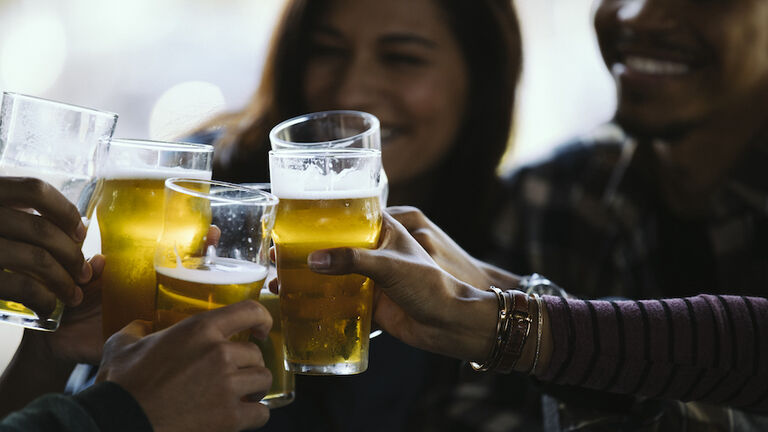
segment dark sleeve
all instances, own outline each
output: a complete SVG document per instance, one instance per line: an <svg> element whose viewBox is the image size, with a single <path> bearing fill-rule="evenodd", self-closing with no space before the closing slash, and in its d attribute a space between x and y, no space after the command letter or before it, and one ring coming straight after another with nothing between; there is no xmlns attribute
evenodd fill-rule
<svg viewBox="0 0 768 432"><path fill-rule="evenodd" d="M151 432L153 429L142 409L132 396L119 385L109 382L104 382L91 387L74 396L66 396L58 394L50 394L37 399L21 410L10 414L0 422L0 432L35 432L40 431L85 432L114 431Z"/></svg>
<svg viewBox="0 0 768 432"><path fill-rule="evenodd" d="M768 412L768 299L752 297L700 295L688 298L638 301L593 301L567 300L556 297L544 297L550 317L554 349L549 367L539 377L546 381L610 392L689 401L701 401L761 412Z"/></svg>

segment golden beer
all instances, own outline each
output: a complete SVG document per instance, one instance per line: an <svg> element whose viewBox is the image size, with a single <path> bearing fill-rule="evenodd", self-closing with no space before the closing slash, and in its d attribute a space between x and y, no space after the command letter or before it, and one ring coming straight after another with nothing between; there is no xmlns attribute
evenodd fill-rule
<svg viewBox="0 0 768 432"><path fill-rule="evenodd" d="M286 369L285 360L285 350L281 319L279 297L265 288L261 293L259 300L261 304L265 306L273 318L273 326L266 341L255 341L261 350L266 367L272 372L272 385L267 395L263 398L263 402L270 408L276 408L285 406L294 400L295 384L294 374Z"/></svg>
<svg viewBox="0 0 768 432"><path fill-rule="evenodd" d="M135 319L153 320L155 305L155 291L156 285L154 263L155 247L163 226L164 194L164 179L180 174L197 178L210 178L210 172L190 170L167 170L156 172L130 172L123 175L113 174L105 179L101 187L101 194L95 211L101 235L102 254L107 258L103 274L104 288L102 293L103 335L105 339ZM208 226L201 221L196 223L202 237L207 231ZM183 221L183 226L202 218L197 214L188 214L189 221Z"/></svg>
<svg viewBox="0 0 768 432"><path fill-rule="evenodd" d="M214 309L248 299L258 300L267 274L267 268L254 262L224 258L215 258L210 262L206 263L203 258L192 258L178 268L156 267L157 289L156 312L154 318L154 331L161 330L195 314ZM247 329L231 339L243 342L248 342L250 333Z"/></svg>
<svg viewBox="0 0 768 432"><path fill-rule="evenodd" d="M378 190L368 191L335 191L324 196L313 193L304 197L286 197L276 193L280 198L273 234L276 251L282 321L289 366L294 372L347 374L362 372L367 368L368 335L370 331L372 300L372 283L368 278L358 275L322 275L308 270L307 254L318 249L338 247L353 247L374 248L377 244L382 221Z"/></svg>

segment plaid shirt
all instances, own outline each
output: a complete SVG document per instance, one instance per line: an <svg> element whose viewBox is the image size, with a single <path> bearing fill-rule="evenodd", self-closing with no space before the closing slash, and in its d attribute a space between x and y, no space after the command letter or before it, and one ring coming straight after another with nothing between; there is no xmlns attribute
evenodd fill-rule
<svg viewBox="0 0 768 432"><path fill-rule="evenodd" d="M621 297L637 299L688 296L702 293L747 295L765 297L768 292L768 138L758 142L732 172L725 186L716 193L705 215L687 220L674 216L660 197L657 181L645 164L641 148L614 126L608 124L591 136L566 144L544 160L518 168L505 179L509 196L498 217L495 230L498 248L486 259L518 274L541 273L574 295L586 298ZM541 429L537 384L530 385L517 375L468 374L456 389L447 408L448 431L502 431ZM653 406L666 412L658 430L732 430L736 425L768 428L768 419L720 407L669 402L660 405L655 401ZM579 407L559 412L560 422L554 429L591 430L615 430L618 424L607 422L595 429L575 427L586 420L605 419L617 421L612 412L599 410L618 400L617 405L631 403L634 398L577 390L572 396L589 402ZM556 403L544 406L545 429L550 430L558 409Z"/></svg>
<svg viewBox="0 0 768 432"><path fill-rule="evenodd" d="M695 295L701 293L764 296L768 293L768 139L753 146L712 200L707 213L695 219L681 219L670 212L659 196L657 182L639 160L640 148L614 128L603 128L598 135L565 145L551 159L517 169L508 179L510 198L498 220L497 229L499 250L492 259L499 265L520 274L541 273L574 295L590 298L616 296L636 299Z"/></svg>

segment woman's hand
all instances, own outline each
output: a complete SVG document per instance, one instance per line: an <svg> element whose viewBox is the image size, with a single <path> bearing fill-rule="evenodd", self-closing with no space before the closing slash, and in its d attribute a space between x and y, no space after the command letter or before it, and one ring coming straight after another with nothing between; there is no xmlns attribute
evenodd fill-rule
<svg viewBox="0 0 768 432"><path fill-rule="evenodd" d="M494 337L498 307L494 293L474 288L441 269L436 263L399 222L385 212L379 248L373 250L358 248L340 248L315 251L308 256L308 265L312 271L327 274L341 274L356 273L372 278L377 294L375 303L374 320L386 331L401 340L415 347L467 360L483 360L488 354Z"/></svg>
<svg viewBox="0 0 768 432"><path fill-rule="evenodd" d="M236 431L263 426L269 418L269 408L257 402L269 391L272 379L269 370L265 368L261 352L256 344L230 341L230 337L243 330L251 329L257 338L266 339L272 324L271 315L262 305L250 300L195 315L159 332L150 334L151 323L144 321L134 321L111 337L105 345L103 358L96 381L113 381L129 391L141 406L156 431Z"/></svg>
<svg viewBox="0 0 768 432"><path fill-rule="evenodd" d="M0 177L0 298L21 303L42 316L47 316L54 310L57 296L68 306L78 306L83 298L83 293L78 284L88 283L92 276L92 268L85 260L81 251L81 243L85 239L86 229L75 206L50 184L36 178ZM29 209L37 211L39 215L30 213Z"/></svg>
<svg viewBox="0 0 768 432"><path fill-rule="evenodd" d="M519 277L515 275L476 259L472 257L435 224L431 221L418 209L414 207L401 206L388 208L387 212L400 222L440 267L458 279L478 288L486 289L492 285L507 289L518 287Z"/></svg>

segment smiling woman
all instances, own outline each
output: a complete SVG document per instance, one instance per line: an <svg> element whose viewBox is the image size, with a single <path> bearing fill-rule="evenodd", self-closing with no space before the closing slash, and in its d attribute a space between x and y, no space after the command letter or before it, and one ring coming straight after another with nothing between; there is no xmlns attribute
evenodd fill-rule
<svg viewBox="0 0 768 432"><path fill-rule="evenodd" d="M507 146L521 62L520 34L511 0L290 0L275 35L259 90L245 110L213 120L202 128L196 139L216 143L214 177L237 182L257 182L267 180L268 131L278 122L308 112L344 109L366 111L381 120L383 166L389 178L389 205L418 205L468 250L481 255L489 249L491 241L490 223L498 204L499 183L495 171ZM457 376L458 362L417 351L384 334L372 341L369 371L358 377L343 378L298 377L297 398L292 405L275 412L269 426L275 430L360 430L403 430L429 421L427 414L436 415Z"/></svg>

